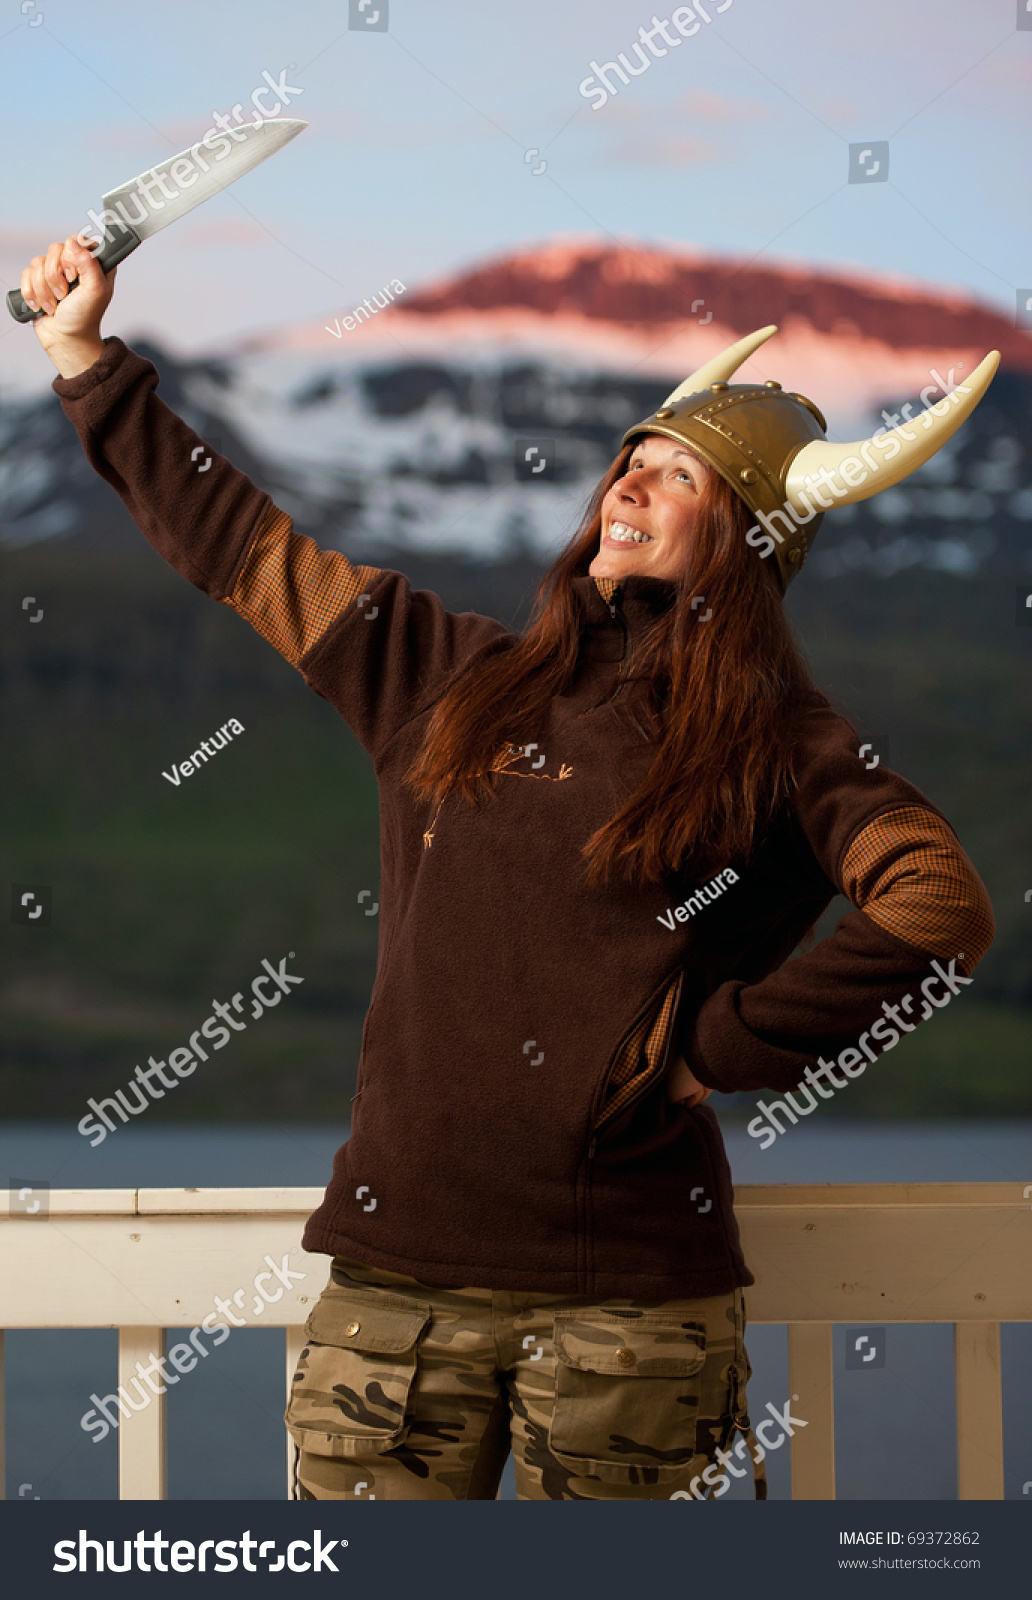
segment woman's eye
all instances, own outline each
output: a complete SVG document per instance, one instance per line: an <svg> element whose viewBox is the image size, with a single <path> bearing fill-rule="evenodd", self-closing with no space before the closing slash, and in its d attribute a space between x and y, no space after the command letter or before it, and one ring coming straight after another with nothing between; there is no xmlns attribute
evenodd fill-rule
<svg viewBox="0 0 1032 1600"><path fill-rule="evenodd" d="M675 476L695 487L694 481L689 470L689 469L675 469ZM626 470L626 476L639 470L643 470L647 464L642 461L637 461L630 463Z"/></svg>

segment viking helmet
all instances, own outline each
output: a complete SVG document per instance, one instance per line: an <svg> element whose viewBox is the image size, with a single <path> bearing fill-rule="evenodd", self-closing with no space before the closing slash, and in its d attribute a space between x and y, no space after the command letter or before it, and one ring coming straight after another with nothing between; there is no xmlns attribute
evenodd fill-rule
<svg viewBox="0 0 1032 1600"><path fill-rule="evenodd" d="M728 381L744 361L779 329L772 324L736 342L686 378L651 416L627 430L622 445L643 434L658 433L683 443L730 483L758 521L745 537L766 556L774 551L783 590L803 566L826 509L857 503L897 483L926 462L949 439L983 396L1000 362L999 352L989 352L965 383L912 419L892 429L881 428L869 439L841 445L826 439L827 423L816 405L802 394L785 392L777 381L732 385Z"/></svg>

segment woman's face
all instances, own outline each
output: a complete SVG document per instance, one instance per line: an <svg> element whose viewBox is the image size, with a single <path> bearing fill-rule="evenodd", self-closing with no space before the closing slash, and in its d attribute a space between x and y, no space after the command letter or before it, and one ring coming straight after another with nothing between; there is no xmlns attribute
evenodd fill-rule
<svg viewBox="0 0 1032 1600"><path fill-rule="evenodd" d="M712 474L709 467L680 442L661 435L646 435L636 442L625 473L610 489L602 502L600 547L588 570L590 576L619 578L631 574L676 580L685 567L697 519Z"/></svg>

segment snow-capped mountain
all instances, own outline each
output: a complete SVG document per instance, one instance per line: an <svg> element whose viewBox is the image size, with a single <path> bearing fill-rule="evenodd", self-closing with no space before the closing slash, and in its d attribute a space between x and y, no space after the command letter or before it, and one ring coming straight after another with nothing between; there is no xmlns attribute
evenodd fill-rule
<svg viewBox="0 0 1032 1600"><path fill-rule="evenodd" d="M563 544L626 428L651 410L676 381L745 332L774 321L782 331L740 370L744 379L772 377L818 401L836 439L862 437L908 399L920 410L920 390L962 381L990 347L1002 350L1003 365L987 396L953 442L907 483L827 519L812 564L828 576L865 566L887 572L918 563L968 573L995 555L1022 565L1032 522L1032 340L990 307L913 285L640 249L562 243L489 262L423 291L403 285L313 322L290 326L202 360L177 362L140 340L130 341L158 365L164 397L210 442L266 487L307 533L359 556L409 549L451 550L488 562L516 545L548 556ZM10 543L100 534L113 518L109 493L88 468L54 397L8 407L3 415L5 536Z"/></svg>

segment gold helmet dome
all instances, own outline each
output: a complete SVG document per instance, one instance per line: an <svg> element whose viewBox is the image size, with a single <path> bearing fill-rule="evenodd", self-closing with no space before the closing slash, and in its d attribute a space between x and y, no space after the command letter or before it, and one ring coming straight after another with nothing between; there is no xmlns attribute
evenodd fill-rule
<svg viewBox="0 0 1032 1600"><path fill-rule="evenodd" d="M784 391L777 381L736 385L728 382L741 364L779 330L772 324L736 342L686 378L652 415L626 431L621 445L654 432L684 443L730 484L758 520L746 538L766 555L775 552L783 592L804 564L825 510L861 501L897 483L926 462L948 440L981 399L999 364L999 352L990 352L966 381L922 413L893 429L881 428L868 440L842 444L827 440L827 424L817 405L801 394Z"/></svg>

